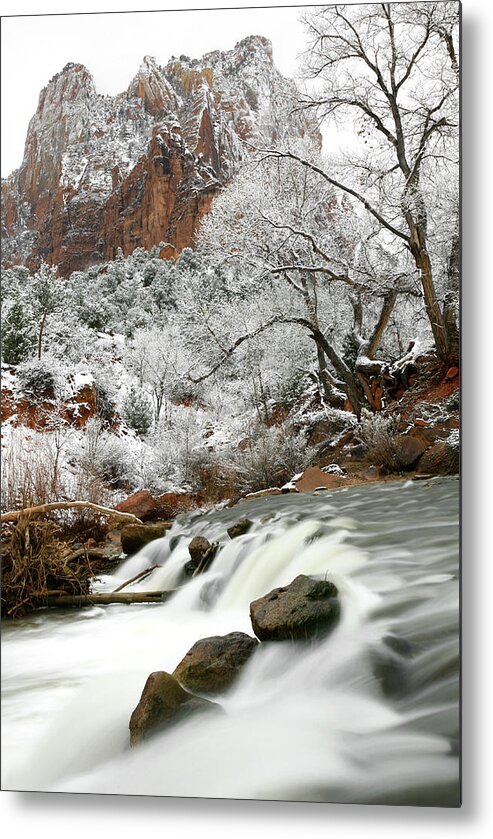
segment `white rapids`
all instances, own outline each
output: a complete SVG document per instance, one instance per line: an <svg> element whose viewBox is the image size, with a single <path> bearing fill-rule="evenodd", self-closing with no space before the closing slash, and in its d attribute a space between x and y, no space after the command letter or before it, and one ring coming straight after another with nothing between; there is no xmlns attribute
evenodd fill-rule
<svg viewBox="0 0 493 839"><path fill-rule="evenodd" d="M89 608L78 612L39 612L16 624L4 624L2 636L3 674L2 727L3 789L80 792L457 806L459 799L459 689L458 482L453 478L426 482L390 483L320 495L263 497L236 508L186 516L177 521L167 536L148 546L98 585L108 591L156 562L162 566L131 589L168 590L179 584L190 538L200 533L221 547L208 572L185 583L167 603ZM183 722L132 751L128 743L128 722L150 671L172 671L190 647L200 638L236 631L251 632L249 602L303 573L335 582L341 595L341 620L329 638L313 644L261 643L232 689L218 698L224 713ZM245 514L255 522L249 533L230 541L225 529Z"/></svg>

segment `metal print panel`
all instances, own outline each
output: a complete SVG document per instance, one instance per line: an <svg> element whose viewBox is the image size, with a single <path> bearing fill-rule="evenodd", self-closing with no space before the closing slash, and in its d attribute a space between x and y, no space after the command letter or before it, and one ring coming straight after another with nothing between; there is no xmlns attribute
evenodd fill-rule
<svg viewBox="0 0 493 839"><path fill-rule="evenodd" d="M3 789L448 807L460 807L459 630L459 3L404 2L279 8L2 18L3 61L16 80L3 101L2 260L2 781Z"/></svg>

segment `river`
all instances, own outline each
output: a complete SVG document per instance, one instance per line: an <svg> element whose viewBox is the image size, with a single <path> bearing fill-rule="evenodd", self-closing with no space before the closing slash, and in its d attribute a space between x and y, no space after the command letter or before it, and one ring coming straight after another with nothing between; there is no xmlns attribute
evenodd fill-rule
<svg viewBox="0 0 493 839"><path fill-rule="evenodd" d="M97 584L107 591L154 563L163 565L133 589L173 589L188 558L187 546L193 535L202 535L222 546L208 572L187 582L166 604L92 607L77 611L42 611L2 628L2 787L6 789L157 795L455 806L459 805L459 481L453 478L366 485L332 492L257 498L232 508L180 516L164 539L157 540ZM218 699L225 713L190 719L131 751L128 744L128 720L151 670L172 671L197 639L233 631L252 632L248 603L275 587L289 583L300 573L325 577L336 583L341 596L341 621L324 641L311 644L265 643L259 646L232 689ZM246 515L255 523L248 533L230 541L225 529Z"/></svg>

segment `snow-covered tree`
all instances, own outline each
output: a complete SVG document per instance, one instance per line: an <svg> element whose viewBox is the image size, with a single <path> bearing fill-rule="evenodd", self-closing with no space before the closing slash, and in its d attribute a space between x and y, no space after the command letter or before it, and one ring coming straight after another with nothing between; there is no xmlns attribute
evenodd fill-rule
<svg viewBox="0 0 493 839"><path fill-rule="evenodd" d="M64 310L66 295L66 284L58 275L56 266L49 266L43 262L31 280L29 286L29 293L32 309L38 325L37 332L37 351L38 359L41 359L44 347L43 342L48 319L51 315Z"/></svg>
<svg viewBox="0 0 493 839"><path fill-rule="evenodd" d="M316 170L323 165L319 151L308 144L295 143L291 158L275 159L269 154L257 157L214 202L211 212L202 224L200 244L209 261L209 269L187 286L195 291L188 303L209 350L209 371L215 370L247 341L251 341L276 325L284 324L285 340L289 340L293 330L302 330L316 350L317 374L327 402L337 405L347 394L357 414L367 398L359 377L344 361L343 337L352 329L356 335L359 357L371 360L378 349L399 293L415 294L410 274L381 242L374 242L374 227L356 213L345 199L340 200L333 186L322 182ZM301 156L311 162L313 168L299 164Z"/></svg>
<svg viewBox="0 0 493 839"><path fill-rule="evenodd" d="M304 14L309 37L304 74L314 83L314 91L302 98L298 107L317 116L320 121L333 120L357 138L337 167L314 167L312 160L295 155L300 165L317 173L322 181L349 197L372 222L381 241L390 244L394 253L411 260L419 276L424 304L439 358L455 361L459 350L456 317L458 294L458 135L458 103L459 89L457 44L459 21L459 2L448 2L339 5L320 7ZM273 158L292 161L291 150L273 151Z"/></svg>

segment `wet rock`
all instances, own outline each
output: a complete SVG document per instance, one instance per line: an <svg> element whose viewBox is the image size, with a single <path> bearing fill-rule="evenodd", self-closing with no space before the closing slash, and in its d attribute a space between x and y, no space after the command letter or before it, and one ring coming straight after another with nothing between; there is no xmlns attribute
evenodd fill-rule
<svg viewBox="0 0 493 839"><path fill-rule="evenodd" d="M253 522L247 518L243 518L226 530L230 538L233 539L248 532L252 526Z"/></svg>
<svg viewBox="0 0 493 839"><path fill-rule="evenodd" d="M458 474L460 465L460 453L458 447L451 446L445 442L438 442L427 450L420 459L416 470L418 474L446 476Z"/></svg>
<svg viewBox="0 0 493 839"><path fill-rule="evenodd" d="M186 689L194 692L213 695L227 690L233 683L248 660L259 644L258 640L242 632L233 632L223 636L215 636L202 639L196 642L178 665L173 674Z"/></svg>
<svg viewBox="0 0 493 839"><path fill-rule="evenodd" d="M265 489L249 493L244 497L247 499L257 498L264 497L276 496L284 494L283 490L277 487L273 487Z"/></svg>
<svg viewBox="0 0 493 839"><path fill-rule="evenodd" d="M121 544L123 552L128 555L133 555L150 542L164 536L171 526L169 522L161 524L148 524L144 525L134 524L130 524L124 525L121 531Z"/></svg>
<svg viewBox="0 0 493 839"><path fill-rule="evenodd" d="M214 557L217 551L218 547L217 543L212 544L204 537L200 536L196 536L191 541L188 548L191 559L184 567L185 574L190 577L203 572L208 568Z"/></svg>
<svg viewBox="0 0 493 839"><path fill-rule="evenodd" d="M317 580L300 574L289 586L277 588L250 604L250 616L255 634L261 641L306 640L331 633L337 623L340 615L340 606L337 587L331 582L324 580Z"/></svg>
<svg viewBox="0 0 493 839"><path fill-rule="evenodd" d="M129 725L131 746L135 746L144 740L195 714L213 710L220 707L214 703L200 697L194 696L186 691L173 676L163 671L157 671L150 674L147 680L139 702L131 716Z"/></svg>

